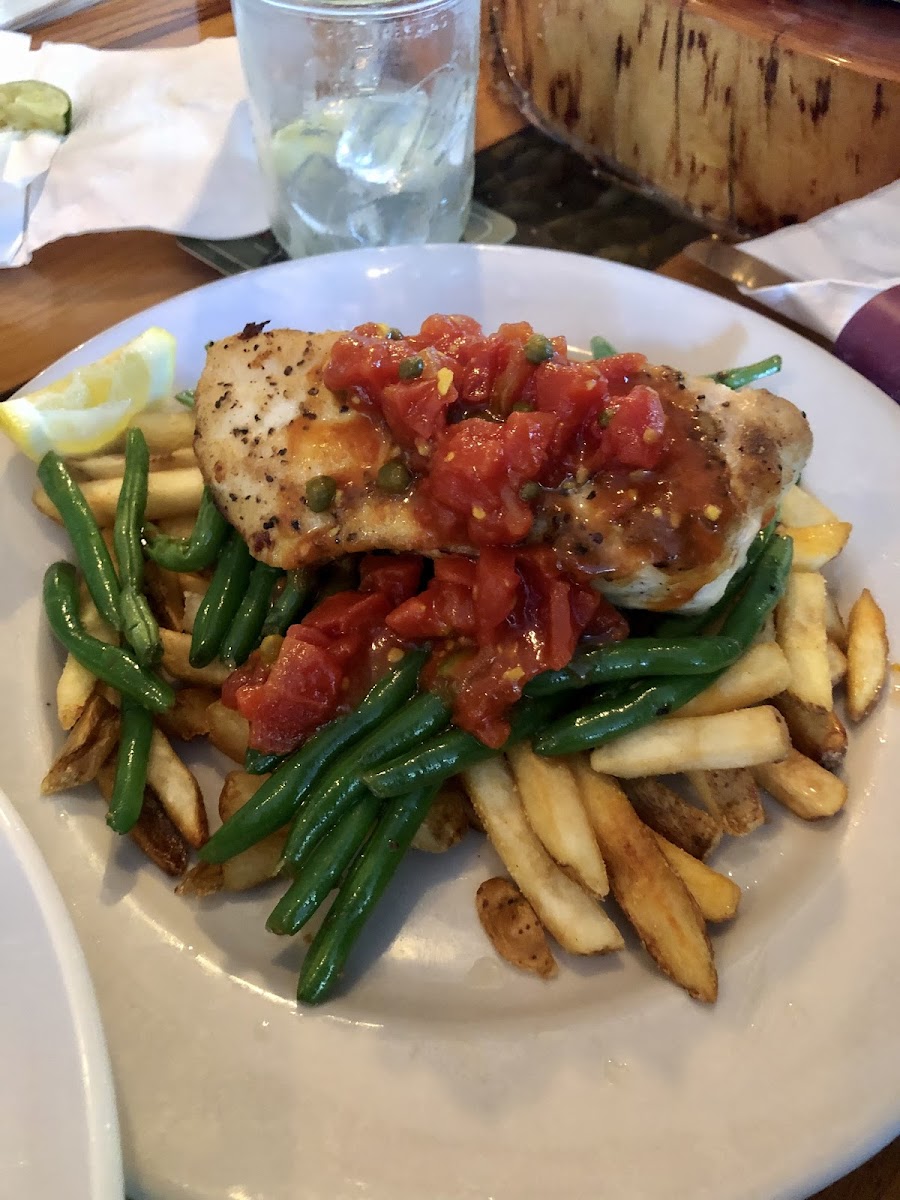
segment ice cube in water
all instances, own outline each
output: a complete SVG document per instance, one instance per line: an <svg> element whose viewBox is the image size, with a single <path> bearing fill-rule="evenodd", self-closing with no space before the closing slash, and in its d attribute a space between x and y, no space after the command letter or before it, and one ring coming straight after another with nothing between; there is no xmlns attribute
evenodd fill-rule
<svg viewBox="0 0 900 1200"><path fill-rule="evenodd" d="M352 106L348 105L346 114L347 124L338 141L335 158L338 165L347 172L368 183L400 190L409 153L418 140L428 112L429 97L417 87L401 92L372 94L355 99Z"/></svg>

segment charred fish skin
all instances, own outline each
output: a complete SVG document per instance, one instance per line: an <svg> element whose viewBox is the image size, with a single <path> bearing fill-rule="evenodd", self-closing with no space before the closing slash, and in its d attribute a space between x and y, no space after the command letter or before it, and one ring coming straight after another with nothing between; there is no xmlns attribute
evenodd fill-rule
<svg viewBox="0 0 900 1200"><path fill-rule="evenodd" d="M330 560L348 553L380 550L438 555L447 552L476 555L475 546L442 544L418 498L416 486L397 496L376 486L379 469L402 453L378 410L349 394L331 392L323 383L323 373L340 332L254 331L247 337L239 334L212 344L196 393L196 453L202 472L222 512L239 531L257 558L286 569ZM759 388L734 392L707 379L687 379L670 367L646 367L642 380L666 397L696 445L693 461L709 473L711 491L727 496L723 504L702 504L702 485L692 513L672 512L664 503L630 502L628 481L613 486L601 475L544 489L536 505L532 539L552 543L561 560L597 578L599 589L615 604L634 609L701 611L716 601L740 566L756 532L774 513L784 493L796 481L812 449L812 436L804 415L788 401ZM314 511L307 502L306 484L320 476L331 476L337 485L332 503L322 511ZM695 543L673 534L670 545L659 531L660 522L693 521ZM712 552L696 553L706 526L722 533ZM651 496L652 482L633 486Z"/></svg>

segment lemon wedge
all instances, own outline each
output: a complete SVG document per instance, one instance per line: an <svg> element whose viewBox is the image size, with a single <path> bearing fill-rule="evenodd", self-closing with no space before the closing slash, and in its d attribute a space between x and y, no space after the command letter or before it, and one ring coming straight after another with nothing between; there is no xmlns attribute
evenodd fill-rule
<svg viewBox="0 0 900 1200"><path fill-rule="evenodd" d="M94 363L77 369L61 379L37 391L13 398L0 405L0 427L23 452L37 462L50 449L65 457L92 454L102 451L125 431L135 416L150 405L173 394L176 342L172 334L158 326L153 328Z"/></svg>

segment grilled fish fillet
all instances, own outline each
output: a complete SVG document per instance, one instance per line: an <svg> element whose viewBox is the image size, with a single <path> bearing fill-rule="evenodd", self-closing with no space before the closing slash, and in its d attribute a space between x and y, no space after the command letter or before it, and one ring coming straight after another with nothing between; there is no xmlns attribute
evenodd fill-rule
<svg viewBox="0 0 900 1200"><path fill-rule="evenodd" d="M202 472L220 509L260 560L287 569L328 560L353 552L377 550L412 551L433 556L446 552L475 553L469 545L444 545L420 514L414 492L399 496L385 493L374 484L378 469L401 452L384 423L323 386L322 373L338 334L276 330L245 337L237 335L212 344L196 392L196 453ZM590 479L570 489L548 489L537 506L533 537L553 544L560 556L599 574L601 589L615 604L637 608L701 611L719 599L759 528L772 516L784 492L796 481L811 451L812 436L804 415L791 403L764 390L733 391L707 380L687 380L668 367L647 367L643 381L678 398L701 427L718 470L725 470L733 509L716 562L699 564L686 561L648 562L635 521L622 515L617 497ZM335 501L327 512L313 513L304 501L307 481L323 474L340 481Z"/></svg>

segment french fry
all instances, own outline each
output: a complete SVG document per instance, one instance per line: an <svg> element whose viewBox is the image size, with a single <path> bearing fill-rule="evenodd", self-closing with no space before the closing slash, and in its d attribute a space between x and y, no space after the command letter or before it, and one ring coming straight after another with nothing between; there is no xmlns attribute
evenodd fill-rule
<svg viewBox="0 0 900 1200"><path fill-rule="evenodd" d="M845 522L834 521L826 524L797 527L780 526L779 531L782 535L790 537L794 544L793 569L798 572L816 572L839 555L846 544L852 531L852 525Z"/></svg>
<svg viewBox="0 0 900 1200"><path fill-rule="evenodd" d="M800 485L793 485L782 499L780 512L781 522L786 526L805 527L838 522L839 519L835 513Z"/></svg>
<svg viewBox="0 0 900 1200"><path fill-rule="evenodd" d="M196 513L185 513L173 517L161 518L153 523L160 534L175 538L189 538L193 531L196 518Z"/></svg>
<svg viewBox="0 0 900 1200"><path fill-rule="evenodd" d="M552 858L591 894L601 897L609 892L607 873L585 812L575 780L566 762L539 757L526 745L519 745L509 751L508 757L529 824Z"/></svg>
<svg viewBox="0 0 900 1200"><path fill-rule="evenodd" d="M729 920L736 915L741 897L740 887L732 880L686 852L657 833L652 831L655 840L670 866L681 879L706 921L717 923Z"/></svg>
<svg viewBox="0 0 900 1200"><path fill-rule="evenodd" d="M213 689L189 686L178 689L175 694L175 704L169 711L157 715L157 723L167 737L188 741L204 736L208 736L210 731L209 709L212 704L217 702L219 693Z"/></svg>
<svg viewBox="0 0 900 1200"><path fill-rule="evenodd" d="M197 615L203 599L201 595L191 592L184 594L184 609L182 619L182 632L192 634Z"/></svg>
<svg viewBox="0 0 900 1200"><path fill-rule="evenodd" d="M166 629L159 629L163 648L162 667L174 678L187 683L203 686L218 688L222 685L231 673L228 667L219 660L215 660L206 667L198 668L191 666L189 658L191 639L190 634Z"/></svg>
<svg viewBox="0 0 900 1200"><path fill-rule="evenodd" d="M197 511L204 486L203 477L197 467L153 473L149 478L145 518L152 521L165 517ZM83 484L81 490L99 525L112 526L122 480L118 478L91 480ZM60 522L59 514L44 490L39 487L33 493L33 501L38 509L53 520Z"/></svg>
<svg viewBox="0 0 900 1200"><path fill-rule="evenodd" d="M195 594L202 597L207 591L209 584L209 579L205 576L197 572L179 572L177 575L178 582L184 594Z"/></svg>
<svg viewBox="0 0 900 1200"><path fill-rule="evenodd" d="M144 574L144 590L160 626L170 630L181 631L183 626L185 601L178 574L165 570L150 559L145 563Z"/></svg>
<svg viewBox="0 0 900 1200"><path fill-rule="evenodd" d="M131 838L147 857L167 875L177 877L183 875L187 868L190 853L188 845L169 818L155 794L148 787L145 791L141 814L130 834ZM101 793L107 802L111 799L115 777L115 766L107 762L101 770L98 777Z"/></svg>
<svg viewBox="0 0 900 1200"><path fill-rule="evenodd" d="M775 635L774 612L770 611L767 615L763 624L759 632L754 639L752 645L775 643L776 640Z"/></svg>
<svg viewBox="0 0 900 1200"><path fill-rule="evenodd" d="M219 700L210 705L207 711L209 726L209 739L213 745L228 757L240 765L244 763L249 740L249 724L241 714L227 707Z"/></svg>
<svg viewBox="0 0 900 1200"><path fill-rule="evenodd" d="M649 827L695 858L703 859L719 844L723 831L721 822L712 813L688 803L671 788L656 778L636 778L626 782L626 791L640 819Z"/></svg>
<svg viewBox="0 0 900 1200"><path fill-rule="evenodd" d="M176 895L197 898L204 898L221 892L224 886L223 869L221 864L199 863L187 872L175 889Z"/></svg>
<svg viewBox="0 0 900 1200"><path fill-rule="evenodd" d="M453 781L449 781L442 786L434 800L422 824L414 836L411 844L412 848L429 853L443 853L460 842L469 830L469 803L461 788Z"/></svg>
<svg viewBox="0 0 900 1200"><path fill-rule="evenodd" d="M476 893L476 909L481 925L499 956L517 968L535 973L546 980L557 975L557 965L547 942L544 931L533 908L515 885L509 880L497 877L483 881Z"/></svg>
<svg viewBox="0 0 900 1200"><path fill-rule="evenodd" d="M57 684L56 696L57 712L61 727L65 730L71 729L83 710L96 686L96 677L69 653ZM118 635L102 617L85 589L80 608L82 624L86 632L102 641L112 644L118 644Z"/></svg>
<svg viewBox="0 0 900 1200"><path fill-rule="evenodd" d="M852 720L860 721L874 708L883 687L886 675L889 650L884 613L875 601L868 589L864 589L852 608L848 620L847 655L847 709Z"/></svg>
<svg viewBox="0 0 900 1200"><path fill-rule="evenodd" d="M101 695L94 693L73 725L66 740L42 782L41 791L45 796L94 781L116 745L119 737L119 716L115 707L107 702Z"/></svg>
<svg viewBox="0 0 900 1200"><path fill-rule="evenodd" d="M846 677L848 666L846 655L835 642L828 640L826 648L832 691L842 683Z"/></svg>
<svg viewBox="0 0 900 1200"><path fill-rule="evenodd" d="M670 717L625 735L591 752L591 766L598 772L624 778L676 773L685 770L704 770L750 766L758 763L778 761L786 756L791 746L783 717L770 705L706 717Z"/></svg>
<svg viewBox="0 0 900 1200"><path fill-rule="evenodd" d="M146 411L137 415L130 424L143 432L151 454L168 454L185 447L191 447L193 443L195 423L193 412L186 409L165 411Z"/></svg>
<svg viewBox="0 0 900 1200"><path fill-rule="evenodd" d="M161 730L154 728L147 770L147 784L159 800L169 818L190 846L198 848L209 838L208 821L199 786L193 775L181 760Z"/></svg>
<svg viewBox="0 0 900 1200"><path fill-rule="evenodd" d="M529 825L511 773L503 759L492 759L471 768L463 773L465 787L496 851L522 893L533 907L543 925L564 948L575 954L597 954L621 949L624 943L619 931L598 904L551 859Z"/></svg>
<svg viewBox="0 0 900 1200"><path fill-rule="evenodd" d="M804 704L788 693L775 698L774 703L785 718L794 748L829 771L834 772L841 768L848 748L847 730L835 711L823 711Z"/></svg>
<svg viewBox="0 0 900 1200"><path fill-rule="evenodd" d="M777 801L805 820L816 820L832 816L842 808L847 798L847 786L837 777L793 748L784 762L756 766L753 770L758 783Z"/></svg>
<svg viewBox="0 0 900 1200"><path fill-rule="evenodd" d="M68 465L75 467L89 479L114 479L123 477L125 463L124 454L103 454L70 460ZM197 462L192 446L178 447L169 453L151 455L149 462L149 473L197 466Z"/></svg>
<svg viewBox="0 0 900 1200"><path fill-rule="evenodd" d="M833 595L829 590L826 594L826 632L828 639L843 651L846 651L847 643L847 630Z"/></svg>
<svg viewBox="0 0 900 1200"><path fill-rule="evenodd" d="M765 642L753 646L712 684L678 711L678 717L709 716L744 708L760 703L782 692L789 684L791 676L787 661L780 647L775 642Z"/></svg>
<svg viewBox="0 0 900 1200"><path fill-rule="evenodd" d="M609 777L595 773L583 759L575 759L573 767L587 812L606 862L612 892L646 949L660 969L696 999L711 1003L717 998L718 984L712 949L702 916L681 878L670 866L650 831L640 820L617 782Z"/></svg>
<svg viewBox="0 0 900 1200"><path fill-rule="evenodd" d="M238 892L252 889L276 877L279 871L288 831L287 826L272 833L259 842L222 864L222 886L225 891ZM225 822L249 801L268 776L264 775L251 775L241 771L234 771L226 775L218 804L220 818Z"/></svg>
<svg viewBox="0 0 900 1200"><path fill-rule="evenodd" d="M746 836L765 823L765 812L754 777L747 768L732 770L713 770L688 772L688 779L697 796L707 809L720 823L725 832L732 836Z"/></svg>
<svg viewBox="0 0 900 1200"><path fill-rule="evenodd" d="M833 706L831 680L827 652L826 617L826 584L822 575L812 571L791 571L783 597L776 607L776 630L778 642L785 654L791 671L791 680L787 690L801 702L828 712Z"/></svg>

